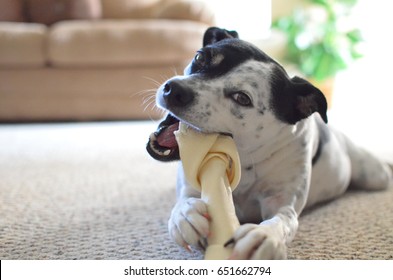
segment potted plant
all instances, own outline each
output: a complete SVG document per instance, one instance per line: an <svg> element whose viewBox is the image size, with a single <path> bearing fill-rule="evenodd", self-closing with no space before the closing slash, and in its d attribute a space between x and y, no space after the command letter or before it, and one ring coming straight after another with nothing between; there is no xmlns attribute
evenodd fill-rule
<svg viewBox="0 0 393 280"><path fill-rule="evenodd" d="M305 0L310 4L303 8L294 10L291 15L279 18L273 22L273 27L282 31L286 34L287 40L287 50L285 59L290 63L294 64L301 73L323 91L329 103L331 102L331 97L334 79L337 72L348 67L349 64L362 56L358 49L359 44L362 40L360 32L357 28L349 25L348 16L350 12L357 2L357 0Z"/></svg>

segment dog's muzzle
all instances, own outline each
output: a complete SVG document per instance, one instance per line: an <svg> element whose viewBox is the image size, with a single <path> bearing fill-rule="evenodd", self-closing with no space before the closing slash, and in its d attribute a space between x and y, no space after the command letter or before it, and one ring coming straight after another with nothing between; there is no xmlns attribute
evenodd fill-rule
<svg viewBox="0 0 393 280"><path fill-rule="evenodd" d="M171 161L179 159L179 151L176 139L174 133L174 131L178 130L179 124L179 120L171 114L169 113L165 119L159 124L157 130L150 135L147 145L147 151L153 158L162 161ZM157 101L160 106L172 112L180 111L192 103L194 99L194 93L190 90L181 85L181 80L174 79L169 81L161 87Z"/></svg>
<svg viewBox="0 0 393 280"><path fill-rule="evenodd" d="M163 87L160 98L159 97L159 102L161 106L169 110L176 110L176 108L183 108L191 104L194 99L195 95L191 90L181 85L181 81L175 80L168 81Z"/></svg>
<svg viewBox="0 0 393 280"><path fill-rule="evenodd" d="M178 79L169 80L165 85L162 86L158 95L157 101L159 105L170 112L162 122L158 126L155 132L151 133L146 148L148 153L155 159L161 161L174 161L180 159L179 149L174 132L178 130L180 119L176 117L177 115L181 116L181 112L191 105L195 99L195 93L190 89L181 84L182 81ZM203 131L205 133L219 133L233 137L231 133L216 131ZM203 130L184 120L181 120L200 131Z"/></svg>

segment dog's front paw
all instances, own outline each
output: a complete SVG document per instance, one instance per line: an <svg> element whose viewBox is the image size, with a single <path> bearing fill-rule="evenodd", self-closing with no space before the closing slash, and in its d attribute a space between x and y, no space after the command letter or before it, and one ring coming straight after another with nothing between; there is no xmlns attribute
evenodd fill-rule
<svg viewBox="0 0 393 280"><path fill-rule="evenodd" d="M235 243L231 259L287 259L287 248L284 242L273 228L268 225L258 224L244 224L235 233L233 239Z"/></svg>
<svg viewBox="0 0 393 280"><path fill-rule="evenodd" d="M200 199L194 198L188 198L188 199L180 201L176 204L172 211L168 224L169 233L173 240L174 240L181 246L190 251L190 245L195 246L204 247L204 242L209 234L209 216L205 202Z"/></svg>

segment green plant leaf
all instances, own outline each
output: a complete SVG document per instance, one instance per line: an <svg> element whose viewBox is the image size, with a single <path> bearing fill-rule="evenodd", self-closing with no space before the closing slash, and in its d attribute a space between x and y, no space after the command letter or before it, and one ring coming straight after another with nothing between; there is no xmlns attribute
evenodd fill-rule
<svg viewBox="0 0 393 280"><path fill-rule="evenodd" d="M354 60L362 58L364 55L364 54L360 52L355 48L351 48L350 52L353 59Z"/></svg>
<svg viewBox="0 0 393 280"><path fill-rule="evenodd" d="M340 3L345 5L349 7L352 7L356 5L358 1L359 0L341 0L336 2L340 2Z"/></svg>
<svg viewBox="0 0 393 280"><path fill-rule="evenodd" d="M279 29L285 33L287 37L287 47L286 58L288 61L297 65L299 69L304 75L315 79L321 81L335 75L336 72L346 68L353 60L362 56L357 47L363 40L362 35L358 29L347 31L342 31L338 28L337 21L340 17L345 16L352 6L356 4L357 0L307 0L311 3L316 4L326 11L327 17L324 22L317 21L304 10L300 9L295 9L290 16L280 18L273 23L273 27Z"/></svg>
<svg viewBox="0 0 393 280"><path fill-rule="evenodd" d="M329 0L310 0L308 1L314 4L317 4L327 7L330 5Z"/></svg>
<svg viewBox="0 0 393 280"><path fill-rule="evenodd" d="M350 31L345 34L347 38L351 41L352 44L355 44L363 41L363 37L361 31L357 29Z"/></svg>

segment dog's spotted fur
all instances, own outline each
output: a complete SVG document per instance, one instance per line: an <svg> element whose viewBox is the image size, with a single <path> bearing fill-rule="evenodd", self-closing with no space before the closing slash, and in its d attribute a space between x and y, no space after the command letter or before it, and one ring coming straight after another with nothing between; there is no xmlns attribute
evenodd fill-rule
<svg viewBox="0 0 393 280"><path fill-rule="evenodd" d="M205 133L216 132L231 135L236 143L240 156L242 168L242 176L240 184L233 194L238 217L243 224L234 235L234 253L232 257L241 259L286 258L286 245L294 238L298 225L298 217L304 208L326 200L332 199L343 193L349 186L371 190L385 189L391 183L392 175L388 165L353 144L342 134L327 126L326 101L322 93L307 81L297 77L289 78L284 69L276 62L254 46L236 38L237 34L216 28L211 28L206 33L203 47L185 70L184 75L172 78L159 88L157 95L157 103L178 119ZM174 240L181 245L198 245L209 233L209 224L205 203L198 198L200 194L186 183L180 162L178 181L178 201L173 210L169 222L169 231Z"/></svg>

